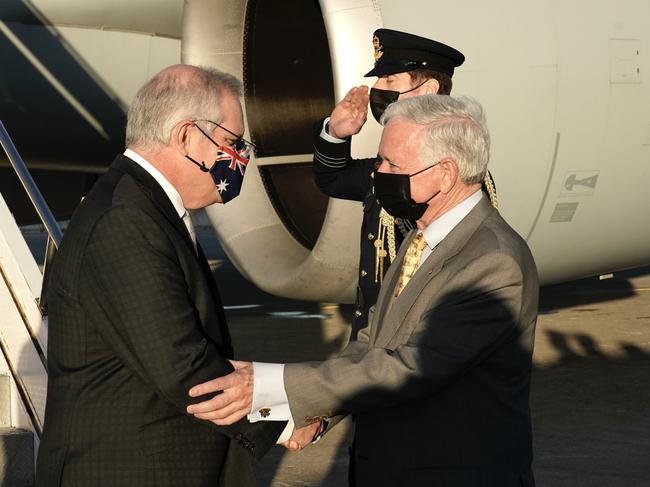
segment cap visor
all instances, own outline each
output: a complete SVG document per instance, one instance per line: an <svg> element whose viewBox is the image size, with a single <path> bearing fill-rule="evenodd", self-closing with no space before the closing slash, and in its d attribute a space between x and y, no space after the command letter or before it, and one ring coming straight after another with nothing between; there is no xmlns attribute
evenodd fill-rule
<svg viewBox="0 0 650 487"><path fill-rule="evenodd" d="M374 77L384 75L394 74L404 72L412 71L416 67L410 68L406 68L403 66L399 66L382 64L377 66L363 76L366 77Z"/></svg>

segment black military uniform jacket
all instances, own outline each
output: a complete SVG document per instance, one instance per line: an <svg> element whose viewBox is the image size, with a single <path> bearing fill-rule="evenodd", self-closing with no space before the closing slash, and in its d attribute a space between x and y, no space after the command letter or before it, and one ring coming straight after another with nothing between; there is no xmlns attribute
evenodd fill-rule
<svg viewBox="0 0 650 487"><path fill-rule="evenodd" d="M379 219L381 207L373 192L372 174L377 162L377 158L357 159L350 159L351 139L341 143L334 143L324 140L320 135L323 125L322 121L314 125L314 160L313 164L315 181L321 191L331 197L363 202L363 218L361 231L359 277L355 310L351 339L355 339L358 331L367 325L368 309L376 303L381 283L381 279L376 279L376 250L375 243L378 237ZM395 225L395 244L398 249L404 238L400 225ZM382 279L389 268L389 257L384 260ZM406 223L406 231L412 227ZM384 242L385 249L388 243Z"/></svg>
<svg viewBox="0 0 650 487"><path fill-rule="evenodd" d="M252 463L273 445L286 423L238 423L224 429L186 414L185 408L193 401L186 392L196 384L230 372L231 342L219 294L207 263L199 247L198 252L169 198L151 175L125 156L119 156L76 210L51 268L49 308L48 387L43 437L39 449L36 483L38 487L78 486L145 487L254 486Z"/></svg>

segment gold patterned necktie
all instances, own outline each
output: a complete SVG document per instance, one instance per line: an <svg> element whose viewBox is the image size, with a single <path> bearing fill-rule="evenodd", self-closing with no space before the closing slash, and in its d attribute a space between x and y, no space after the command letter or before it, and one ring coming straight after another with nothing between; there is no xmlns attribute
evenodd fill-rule
<svg viewBox="0 0 650 487"><path fill-rule="evenodd" d="M401 271L400 277L395 296L397 297L402 291L415 273L419 266L421 257L423 250L426 245L426 241L422 233L419 233L410 243L404 258Z"/></svg>

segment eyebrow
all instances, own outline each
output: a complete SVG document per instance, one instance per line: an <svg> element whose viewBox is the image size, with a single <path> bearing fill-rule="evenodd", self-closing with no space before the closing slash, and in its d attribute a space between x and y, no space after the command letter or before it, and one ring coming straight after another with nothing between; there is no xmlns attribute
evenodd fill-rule
<svg viewBox="0 0 650 487"><path fill-rule="evenodd" d="M203 121L211 123L215 125L216 127L221 129L233 137L235 137L235 142L241 139L243 139L248 143L249 142L244 139L244 133L240 135L238 135L232 131L220 124L210 120L206 119L201 119L203 120L196 120L199 121ZM251 143L251 145L255 145L253 144Z"/></svg>
<svg viewBox="0 0 650 487"><path fill-rule="evenodd" d="M386 161L389 165L395 167L400 168L402 167L398 164L390 160L390 158L383 156L382 155L378 153L377 155L377 159L381 162L382 161Z"/></svg>
<svg viewBox="0 0 650 487"><path fill-rule="evenodd" d="M229 130L224 127L220 126L219 128L223 129L226 133L226 139L230 140L234 140L235 142L241 139L242 139L244 134L240 135L238 135L235 133Z"/></svg>

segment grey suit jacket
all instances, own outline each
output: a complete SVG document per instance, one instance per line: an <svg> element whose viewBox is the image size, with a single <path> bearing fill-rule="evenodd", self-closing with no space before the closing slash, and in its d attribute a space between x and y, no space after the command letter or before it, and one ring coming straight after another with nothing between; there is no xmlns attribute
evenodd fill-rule
<svg viewBox="0 0 650 487"><path fill-rule="evenodd" d="M322 417L353 414L356 418L357 485L448 485L480 485L532 485L530 466L532 459L528 396L538 297L538 284L535 264L526 244L484 198L433 251L398 297L394 296L403 258L414 232L408 236L386 277L368 326L338 357L324 362L287 364L284 379L293 417L298 426ZM475 482L464 480L465 470L481 472ZM440 476L427 473L415 478L407 472L428 472L432 469L445 471ZM463 470L460 480L447 472L450 467Z"/></svg>

